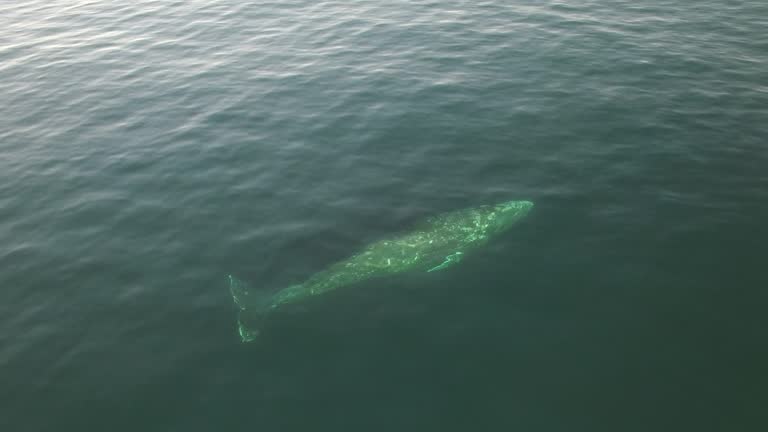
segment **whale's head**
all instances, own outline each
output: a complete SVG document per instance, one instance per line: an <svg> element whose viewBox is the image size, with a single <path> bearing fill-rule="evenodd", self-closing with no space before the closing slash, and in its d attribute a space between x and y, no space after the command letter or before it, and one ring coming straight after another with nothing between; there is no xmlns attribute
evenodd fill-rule
<svg viewBox="0 0 768 432"><path fill-rule="evenodd" d="M492 211L494 215L492 220L493 230L497 232L501 232L506 230L525 217L532 209L534 205L531 201L520 200L522 201L508 201L492 206Z"/></svg>

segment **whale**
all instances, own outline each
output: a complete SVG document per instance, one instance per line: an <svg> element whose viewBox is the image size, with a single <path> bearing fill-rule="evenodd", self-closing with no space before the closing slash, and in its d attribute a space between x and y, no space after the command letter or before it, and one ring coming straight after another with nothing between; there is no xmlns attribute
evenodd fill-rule
<svg viewBox="0 0 768 432"><path fill-rule="evenodd" d="M302 283L287 287L268 295L253 289L246 283L230 274L228 278L229 290L237 310L237 327L241 342L252 342L259 337L269 316L289 305L300 303L342 288L356 286L371 279L411 272L440 272L458 265L471 253L507 231L530 213L535 204L527 200L516 200L452 211L431 217L410 231L374 242L348 258L338 262L311 276Z"/></svg>

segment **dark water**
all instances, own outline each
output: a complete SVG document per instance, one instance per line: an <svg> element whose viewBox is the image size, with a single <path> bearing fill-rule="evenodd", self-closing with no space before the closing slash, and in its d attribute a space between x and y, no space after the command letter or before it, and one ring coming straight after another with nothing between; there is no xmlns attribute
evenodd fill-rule
<svg viewBox="0 0 768 432"><path fill-rule="evenodd" d="M768 277L766 273L768 200L768 3L761 1L423 1L239 2L230 0L56 1L26 0L0 3L0 431L341 431L345 430L418 431L756 431L768 428ZM298 282L366 245L442 212L509 199L531 199L537 206L529 218L487 249L448 271L382 280L331 295L275 323L260 345L240 345L224 275L232 272L268 293Z"/></svg>

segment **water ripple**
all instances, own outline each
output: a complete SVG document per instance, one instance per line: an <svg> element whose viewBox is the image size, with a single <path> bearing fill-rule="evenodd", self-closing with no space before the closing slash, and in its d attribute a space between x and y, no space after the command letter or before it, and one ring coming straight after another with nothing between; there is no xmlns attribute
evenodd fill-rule
<svg viewBox="0 0 768 432"><path fill-rule="evenodd" d="M715 262L729 263L725 248L742 261L724 266L723 275L739 274L754 258L768 197L767 153L768 91L764 34L768 4L762 1L706 2L693 6L665 0L640 3L628 1L326 1L234 2L230 0L56 1L25 0L0 4L0 245L0 369L20 371L5 386L17 395L13 407L51 405L66 397L53 383L85 388L79 402L118 397L98 384L107 380L123 391L173 372L179 363L202 361L206 347L220 348L231 335L231 310L220 276L230 271L243 275L272 290L293 283L369 242L435 213L511 197L525 197L537 201L537 219L519 235L531 243L524 256L533 271L517 274L496 266L490 273L527 280L550 297L538 304L533 289L507 301L515 305L528 299L526 317L551 317L559 299L577 302L572 283L548 275L566 275L620 310L637 299L662 316L671 316L659 302L721 292L700 275ZM40 418L28 430L50 429Z"/></svg>

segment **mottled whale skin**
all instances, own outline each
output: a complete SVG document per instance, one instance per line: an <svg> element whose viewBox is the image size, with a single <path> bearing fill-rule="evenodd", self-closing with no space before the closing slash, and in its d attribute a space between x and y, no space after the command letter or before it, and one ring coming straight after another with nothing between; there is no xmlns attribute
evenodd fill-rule
<svg viewBox="0 0 768 432"><path fill-rule="evenodd" d="M303 283L283 289L266 298L252 291L247 285L230 275L230 291L239 310L238 319L238 330L243 342L250 342L257 338L267 316L285 305L297 302L373 278L411 271L435 272L450 267L458 263L469 253L481 247L493 238L506 231L530 212L534 204L529 201L508 201L494 205L488 205L451 212L430 218L418 229L400 236L375 242L356 254L313 275Z"/></svg>

